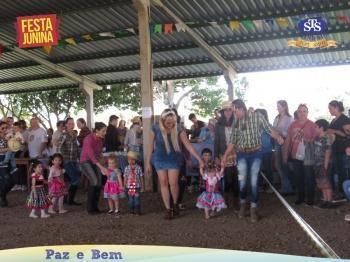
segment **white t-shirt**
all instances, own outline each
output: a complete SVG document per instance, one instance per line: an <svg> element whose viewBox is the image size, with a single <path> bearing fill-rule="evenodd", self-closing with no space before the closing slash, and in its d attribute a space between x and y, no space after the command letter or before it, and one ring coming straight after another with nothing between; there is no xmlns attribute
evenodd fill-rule
<svg viewBox="0 0 350 262"><path fill-rule="evenodd" d="M55 141L57 142L62 134L62 132L58 130L57 130L53 133L52 138L52 154L58 153L57 152L57 146L54 145Z"/></svg>
<svg viewBox="0 0 350 262"><path fill-rule="evenodd" d="M40 128L33 130L33 129L29 131L28 139L28 143L29 157L31 158L35 158L40 155L41 152L39 152L42 143L47 143L48 139L47 140L47 135L46 131L42 128Z"/></svg>

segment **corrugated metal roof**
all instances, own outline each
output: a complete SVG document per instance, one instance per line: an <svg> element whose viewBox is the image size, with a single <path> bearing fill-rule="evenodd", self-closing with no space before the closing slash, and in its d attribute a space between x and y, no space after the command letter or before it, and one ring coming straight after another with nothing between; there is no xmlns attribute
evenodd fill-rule
<svg viewBox="0 0 350 262"><path fill-rule="evenodd" d="M215 0L163 0L164 4L168 7L186 22L201 22L200 26L193 28L200 35L226 59L232 62L237 72L242 72L313 66L344 64L350 63L350 39L349 24L344 24L332 18L341 16L350 17L350 3L346 1L316 0ZM0 31L2 39L15 43L15 30L13 24L17 16L50 13L58 13L60 20L60 34L62 38L90 33L99 33L137 27L137 14L131 0L63 0L59 1L41 0L3 0L0 10ZM33 49L28 51L79 73L85 75L101 84L139 81L139 47L138 36L132 35L126 37L80 43L63 47L55 47L49 57L40 49ZM222 70L210 59L209 55L195 45L185 32L174 32L170 34L152 34L151 38L152 44L155 79L182 78L221 74ZM13 52L6 52L0 58L0 94L17 90L23 90L76 87L75 83L42 66L32 62ZM326 39L333 39L341 43L337 48L318 50L295 49L287 48L287 40L298 37L294 21L310 16L320 16L329 21L329 33ZM237 30L232 30L221 22L233 19L246 20L263 20L285 16L289 23L288 27L266 23L241 24ZM151 11L151 23L170 23L174 21L153 5ZM202 23L215 21L218 25L206 25Z"/></svg>

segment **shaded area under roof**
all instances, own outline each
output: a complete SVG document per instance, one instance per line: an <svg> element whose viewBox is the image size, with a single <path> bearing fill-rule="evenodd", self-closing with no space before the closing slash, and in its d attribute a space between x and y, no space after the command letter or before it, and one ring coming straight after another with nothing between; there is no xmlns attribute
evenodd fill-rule
<svg viewBox="0 0 350 262"><path fill-rule="evenodd" d="M349 26L350 22L339 18L350 18L350 5L349 1L313 0L304 1L300 0L234 0L166 0L162 2L186 22L195 22L191 27L222 55L226 60L231 62L238 73L245 72L346 64L350 64L350 37ZM63 0L59 1L41 0L3 0L0 12L0 38L15 44L16 32L13 24L17 16L52 13L58 13L60 20L60 35L62 39L89 34L98 35L105 32L114 32L121 29L137 29L137 13L131 1L111 0L83 0L73 1ZM100 85L140 82L139 63L139 37L131 32L122 37L101 38L95 41L85 42L76 41L76 45L55 46L49 56L40 48L27 50L52 62L63 66L81 75L85 75ZM185 33L174 30L171 34L151 34L155 80L175 79L219 75L223 72L203 50L197 47ZM5 51L0 57L0 94L9 93L79 87L76 83L43 66L36 63L13 52L8 52L5 47ZM328 23L328 32L324 37L339 42L338 46L324 49L298 49L287 47L287 41L301 36L296 27L296 22L302 19L316 16L324 18ZM173 23L174 22L157 8L152 6L151 11L151 25ZM225 22L237 19L240 23L238 28L232 29ZM284 26L279 25L275 19L284 17L289 22Z"/></svg>

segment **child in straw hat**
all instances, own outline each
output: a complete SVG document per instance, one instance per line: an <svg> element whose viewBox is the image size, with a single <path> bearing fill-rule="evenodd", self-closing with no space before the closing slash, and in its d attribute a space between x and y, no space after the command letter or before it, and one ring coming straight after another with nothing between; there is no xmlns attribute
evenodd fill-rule
<svg viewBox="0 0 350 262"><path fill-rule="evenodd" d="M128 198L129 207L130 209L130 213L134 214L139 215L141 214L140 199L140 193L143 188L144 183L143 180L143 175L141 167L137 163L137 161L139 156L137 152L133 151L129 151L127 154L128 165L125 167L124 174L124 184Z"/></svg>

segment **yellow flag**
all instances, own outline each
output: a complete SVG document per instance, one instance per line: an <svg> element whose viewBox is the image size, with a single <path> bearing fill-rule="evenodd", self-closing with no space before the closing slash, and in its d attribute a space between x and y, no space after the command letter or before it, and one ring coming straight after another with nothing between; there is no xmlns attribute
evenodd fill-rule
<svg viewBox="0 0 350 262"><path fill-rule="evenodd" d="M75 38L66 38L65 40L68 44L75 45L76 45L76 43L74 39Z"/></svg>
<svg viewBox="0 0 350 262"><path fill-rule="evenodd" d="M287 45L289 47L297 47L296 44L297 41L295 40L288 40Z"/></svg>
<svg viewBox="0 0 350 262"><path fill-rule="evenodd" d="M229 22L229 26L231 30L235 30L239 29L239 25L240 25L239 21L232 20Z"/></svg>
<svg viewBox="0 0 350 262"><path fill-rule="evenodd" d="M328 47L337 47L337 42L334 40L329 40L327 41Z"/></svg>
<svg viewBox="0 0 350 262"><path fill-rule="evenodd" d="M46 46L43 46L43 48L44 52L48 54L49 55L50 54L52 50L52 46L50 45Z"/></svg>
<svg viewBox="0 0 350 262"><path fill-rule="evenodd" d="M289 25L289 23L287 19L285 18L280 17L282 18L277 18L276 20L277 24L281 27L288 27Z"/></svg>
<svg viewBox="0 0 350 262"><path fill-rule="evenodd" d="M87 41L91 41L94 39L90 36L92 35L86 34L88 35L84 35L81 37Z"/></svg>

